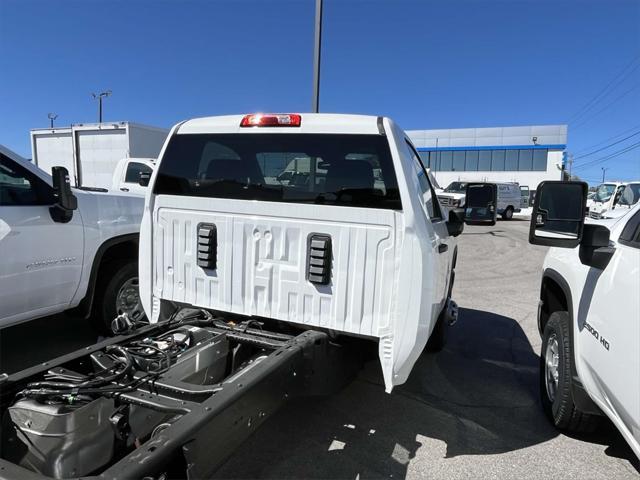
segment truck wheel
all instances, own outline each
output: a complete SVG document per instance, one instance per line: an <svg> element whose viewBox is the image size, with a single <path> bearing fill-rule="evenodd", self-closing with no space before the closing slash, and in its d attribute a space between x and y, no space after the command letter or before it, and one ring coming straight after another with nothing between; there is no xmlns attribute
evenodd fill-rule
<svg viewBox="0 0 640 480"><path fill-rule="evenodd" d="M540 392L543 409L548 417L558 429L576 432L591 432L597 428L600 417L584 413L575 406L571 392L571 362L573 362L570 332L570 318L568 313L564 311L558 311L551 315L544 329L540 361Z"/></svg>
<svg viewBox="0 0 640 480"><path fill-rule="evenodd" d="M505 220L510 220L513 218L513 214L514 212L513 207L509 206L502 214L502 219Z"/></svg>
<svg viewBox="0 0 640 480"><path fill-rule="evenodd" d="M93 317L95 326L103 334L112 335L111 325L113 320L120 314L126 313L132 321L140 321L146 318L140 299L138 285L138 265L136 261L121 261L115 263L104 273L100 287L96 292L96 309Z"/></svg>

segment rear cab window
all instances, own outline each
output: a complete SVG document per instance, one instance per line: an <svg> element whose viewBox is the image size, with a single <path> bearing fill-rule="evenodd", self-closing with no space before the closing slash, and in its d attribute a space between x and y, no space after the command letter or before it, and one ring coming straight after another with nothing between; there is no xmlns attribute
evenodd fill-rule
<svg viewBox="0 0 640 480"><path fill-rule="evenodd" d="M243 133L213 134L177 134L171 138L159 167L154 189L154 194L313 204L401 210L401 204L395 172L387 139L382 135L362 134L305 134Z"/></svg>

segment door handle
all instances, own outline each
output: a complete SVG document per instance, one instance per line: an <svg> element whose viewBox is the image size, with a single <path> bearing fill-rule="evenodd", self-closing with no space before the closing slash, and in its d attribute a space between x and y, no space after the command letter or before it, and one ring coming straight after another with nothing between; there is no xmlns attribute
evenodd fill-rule
<svg viewBox="0 0 640 480"><path fill-rule="evenodd" d="M443 253L448 251L448 246L446 243L442 243L438 245L438 253Z"/></svg>
<svg viewBox="0 0 640 480"><path fill-rule="evenodd" d="M120 190L124 192L129 192L129 189L124 187L121 187Z"/></svg>

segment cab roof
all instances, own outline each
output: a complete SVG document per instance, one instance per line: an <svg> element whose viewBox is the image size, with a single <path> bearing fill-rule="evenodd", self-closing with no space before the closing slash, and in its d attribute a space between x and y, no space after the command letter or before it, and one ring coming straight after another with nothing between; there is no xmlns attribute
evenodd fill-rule
<svg viewBox="0 0 640 480"><path fill-rule="evenodd" d="M215 133L282 133L286 134L297 133L327 133L350 134L379 134L383 133L381 121L379 127L379 119L383 117L361 115L302 113L300 126L284 127L280 126L276 127L263 126L257 127L240 127L241 122L245 115L235 115L206 117L189 120L180 125L175 133L182 134Z"/></svg>

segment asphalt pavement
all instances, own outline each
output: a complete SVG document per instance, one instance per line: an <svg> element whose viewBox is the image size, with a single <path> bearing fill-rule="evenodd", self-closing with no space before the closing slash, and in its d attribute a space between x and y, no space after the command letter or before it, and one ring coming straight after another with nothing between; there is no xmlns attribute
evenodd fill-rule
<svg viewBox="0 0 640 480"><path fill-rule="evenodd" d="M536 325L536 310L542 262L546 249L527 244L528 222L516 219L490 227L467 227L459 240L459 253L454 298L461 308L459 322L450 329L448 345L438 354L422 354L406 384L386 395L377 362L368 363L356 379L339 393L326 398L312 398L293 401L268 420L216 473L216 479L277 479L290 478L319 479L358 479L373 478L402 479L553 478L600 479L639 478L637 458L608 421L600 432L586 436L566 436L557 432L542 413L539 402L538 372L540 341ZM12 372L95 342L97 338L85 321L58 315L0 330L0 372Z"/></svg>

